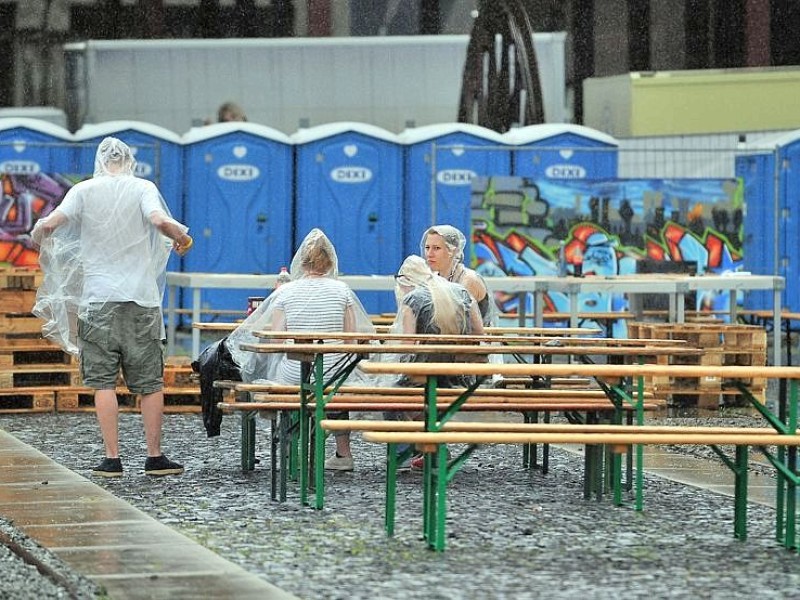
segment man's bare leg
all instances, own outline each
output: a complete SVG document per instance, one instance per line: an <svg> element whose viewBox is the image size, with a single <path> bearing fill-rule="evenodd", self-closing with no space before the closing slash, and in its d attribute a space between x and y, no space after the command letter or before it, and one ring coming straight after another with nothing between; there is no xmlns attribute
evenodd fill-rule
<svg viewBox="0 0 800 600"><path fill-rule="evenodd" d="M156 457L161 456L161 438L163 414L164 400L163 389L156 392L142 396L141 401L141 411L147 447L147 453L149 457Z"/></svg>
<svg viewBox="0 0 800 600"><path fill-rule="evenodd" d="M95 409L96 415L103 439L105 450L105 456L109 458L119 458L118 415L118 402L115 390L95 390Z"/></svg>

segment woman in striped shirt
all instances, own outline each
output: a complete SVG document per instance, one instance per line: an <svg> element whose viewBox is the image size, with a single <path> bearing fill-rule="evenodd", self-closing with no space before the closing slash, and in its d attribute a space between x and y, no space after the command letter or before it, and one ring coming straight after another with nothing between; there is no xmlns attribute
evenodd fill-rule
<svg viewBox="0 0 800 600"><path fill-rule="evenodd" d="M241 368L243 381L271 380L278 383L297 384L301 383L301 362L289 359L286 354L260 354L238 350L238 343L256 341L251 332L257 330L331 332L331 338L326 343L339 341L334 334L344 332L363 332L374 333L374 328L363 306L349 286L336 278L338 262L334 246L322 231L315 228L303 240L291 263L291 281L282 285L267 298L228 339L232 355ZM325 469L353 471L353 463L348 433L336 436L337 454L325 461ZM324 355L323 365L326 381L334 370L351 359L346 355L330 353ZM369 379L356 368L347 380L348 385L369 384ZM327 415L331 418L347 418L347 413Z"/></svg>

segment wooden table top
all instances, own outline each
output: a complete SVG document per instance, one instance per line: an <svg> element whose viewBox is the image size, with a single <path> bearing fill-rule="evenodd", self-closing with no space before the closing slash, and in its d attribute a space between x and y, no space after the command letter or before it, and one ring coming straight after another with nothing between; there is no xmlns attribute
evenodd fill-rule
<svg viewBox="0 0 800 600"><path fill-rule="evenodd" d="M452 344L398 344L386 345L382 344L334 343L319 344L315 343L241 343L240 349L260 353L285 353L310 355L335 353L344 354L436 354L480 355L508 354L511 348L500 345ZM686 346L589 346L518 345L513 347L513 352L518 354L575 356L582 355L627 356L633 357L642 356L694 356L703 354L703 350Z"/></svg>

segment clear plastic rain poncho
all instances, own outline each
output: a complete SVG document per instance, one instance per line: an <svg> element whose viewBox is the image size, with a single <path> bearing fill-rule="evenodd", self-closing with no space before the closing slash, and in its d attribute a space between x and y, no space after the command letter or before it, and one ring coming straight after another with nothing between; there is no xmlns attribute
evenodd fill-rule
<svg viewBox="0 0 800 600"><path fill-rule="evenodd" d="M449 281L463 285L469 289L471 279L478 279L486 291L486 295L481 298L476 298L484 326L496 325L497 319L497 309L491 293L480 275L473 270L466 267L463 263L467 239L460 230L450 225L435 225L430 227L423 233L420 243L420 252L422 256L426 255L425 247L428 236L432 234L437 234L441 236L445 244L451 259L450 269L448 273L438 273Z"/></svg>
<svg viewBox="0 0 800 600"><path fill-rule="evenodd" d="M254 330L331 332L331 338L325 342L336 342L335 332L355 332L374 333L374 327L362 304L349 286L335 277L338 272L338 260L334 246L322 231L315 228L304 239L292 260L290 269L291 281L282 285L268 296L250 316L229 335L226 343L234 360L241 370L242 380L248 382L265 380L287 384L300 384L300 362L288 359L285 354L272 354L251 352L240 348L241 343L263 343L271 340L254 336ZM328 353L324 358L324 367L326 374L352 357ZM369 384L371 380L357 369L348 377L348 384Z"/></svg>
<svg viewBox="0 0 800 600"><path fill-rule="evenodd" d="M483 333L483 328L476 302L462 285L453 283L434 273L423 258L413 255L406 258L395 277L395 293L398 306L396 318L391 328L392 333L423 334L441 334L458 335ZM380 360L388 362L472 362L486 360L481 356L448 354L385 354ZM404 376L386 376L381 379L380 384L408 386L418 383ZM459 377L440 377L440 386L461 386L470 384L473 378Z"/></svg>
<svg viewBox="0 0 800 600"><path fill-rule="evenodd" d="M91 306L94 310L106 302L134 302L144 307L161 307L166 280L166 265L172 246L171 240L161 234L148 218L155 210L171 217L168 207L155 185L151 182L134 176L135 161L130 148L123 142L108 136L98 145L93 178L79 183L72 187L54 213L38 221L31 234L32 238L40 247L39 261L44 274L33 312L43 320L42 335L73 354L78 354L77 323ZM49 235L45 235L44 226L57 212L66 217L66 221ZM189 229L175 221L184 232Z"/></svg>

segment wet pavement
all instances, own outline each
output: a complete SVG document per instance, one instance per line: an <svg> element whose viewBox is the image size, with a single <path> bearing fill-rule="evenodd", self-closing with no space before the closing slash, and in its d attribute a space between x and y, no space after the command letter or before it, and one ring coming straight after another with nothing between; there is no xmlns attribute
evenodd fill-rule
<svg viewBox="0 0 800 600"><path fill-rule="evenodd" d="M197 597L275 600L295 598L228 561L144 513L73 471L59 465L38 451L0 430L0 513L31 538L54 553L70 566L104 587L111 598L141 599L175 599Z"/></svg>
<svg viewBox="0 0 800 600"><path fill-rule="evenodd" d="M720 460L703 458L671 452L659 447L645 446L644 451L645 472L676 482L732 497L734 496L734 475ZM759 472L749 472L748 477L748 501L757 503L774 508L776 504L776 494L775 481L772 477ZM558 446L577 455L583 455L583 449L578 446Z"/></svg>

